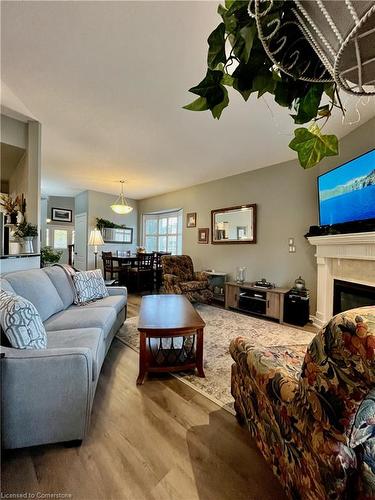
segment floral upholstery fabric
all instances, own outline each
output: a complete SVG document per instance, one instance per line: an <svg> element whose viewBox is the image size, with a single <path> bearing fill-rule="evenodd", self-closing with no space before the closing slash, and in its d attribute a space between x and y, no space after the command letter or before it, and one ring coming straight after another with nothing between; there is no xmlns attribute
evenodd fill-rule
<svg viewBox="0 0 375 500"><path fill-rule="evenodd" d="M238 417L246 422L262 453L282 483L289 497L294 499L375 498L375 307L364 307L336 315L313 340L304 355L301 351L289 348L255 349L246 338L240 337L231 342L230 351L235 362L232 368L232 392Z"/></svg>
<svg viewBox="0 0 375 500"><path fill-rule="evenodd" d="M161 260L163 272L164 292L168 294L184 294L192 302L210 302L213 297L213 293L209 288L208 277L206 273L202 272L194 272L193 264L190 256L184 255L180 256L162 256Z"/></svg>
<svg viewBox="0 0 375 500"><path fill-rule="evenodd" d="M179 285L183 293L186 293L191 291L195 291L202 290L208 286L208 282L206 281L190 281L188 282L180 282Z"/></svg>

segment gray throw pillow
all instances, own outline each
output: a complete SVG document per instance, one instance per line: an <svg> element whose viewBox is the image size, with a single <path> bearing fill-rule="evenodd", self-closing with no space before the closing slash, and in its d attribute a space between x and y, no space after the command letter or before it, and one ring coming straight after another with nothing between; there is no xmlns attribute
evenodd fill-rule
<svg viewBox="0 0 375 500"><path fill-rule="evenodd" d="M78 272L72 276L74 285L75 286L76 296L75 304L83 305L88 302L103 298L109 296L108 290L107 289L100 269L95 270Z"/></svg>
<svg viewBox="0 0 375 500"><path fill-rule="evenodd" d="M46 331L38 311L32 303L26 299L13 293L5 291L0 291L0 323L1 327L9 341L12 347L22 349L45 349L47 346L47 338Z"/></svg>

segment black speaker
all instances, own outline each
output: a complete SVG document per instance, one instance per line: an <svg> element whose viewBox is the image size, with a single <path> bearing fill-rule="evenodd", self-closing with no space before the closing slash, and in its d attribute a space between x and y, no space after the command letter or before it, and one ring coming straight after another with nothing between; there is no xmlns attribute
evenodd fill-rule
<svg viewBox="0 0 375 500"><path fill-rule="evenodd" d="M307 294L301 295L296 294L292 290L286 294L284 300L284 322L299 326L304 326L309 320L309 298Z"/></svg>

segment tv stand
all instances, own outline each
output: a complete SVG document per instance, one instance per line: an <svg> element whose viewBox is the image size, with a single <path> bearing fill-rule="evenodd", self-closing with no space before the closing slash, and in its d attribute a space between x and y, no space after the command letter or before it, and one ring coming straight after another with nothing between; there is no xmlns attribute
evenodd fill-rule
<svg viewBox="0 0 375 500"><path fill-rule="evenodd" d="M283 324L284 300L285 295L289 292L290 288L265 288L257 287L252 283L245 283L241 284L233 282L226 282L225 304L225 308L258 315L269 318L275 319Z"/></svg>

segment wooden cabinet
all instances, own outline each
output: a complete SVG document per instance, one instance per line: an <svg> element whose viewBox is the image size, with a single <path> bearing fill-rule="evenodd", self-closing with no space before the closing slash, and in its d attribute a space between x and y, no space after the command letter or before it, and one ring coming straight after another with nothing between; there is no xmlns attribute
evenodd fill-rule
<svg viewBox="0 0 375 500"><path fill-rule="evenodd" d="M271 292L267 292L267 299L266 314L267 316L272 318L279 319L280 317L280 293Z"/></svg>
<svg viewBox="0 0 375 500"><path fill-rule="evenodd" d="M238 308L239 289L237 285L226 284L225 304L225 308Z"/></svg>
<svg viewBox="0 0 375 500"><path fill-rule="evenodd" d="M226 294L225 307L228 309L234 309L245 312L271 318L283 323L284 297L289 290L289 289L278 288L266 289L256 287L251 283L245 283L241 285L233 282L228 282L226 285ZM246 293L246 291L251 291L251 293Z"/></svg>

